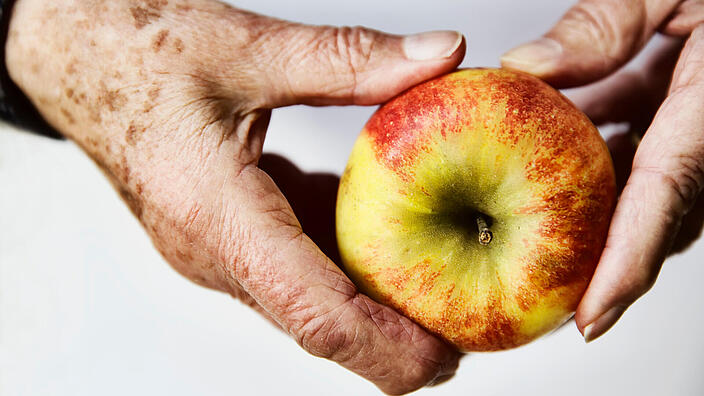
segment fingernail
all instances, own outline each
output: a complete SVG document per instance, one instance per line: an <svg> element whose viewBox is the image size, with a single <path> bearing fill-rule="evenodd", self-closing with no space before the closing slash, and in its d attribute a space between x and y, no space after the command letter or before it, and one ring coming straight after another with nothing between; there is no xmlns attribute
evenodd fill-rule
<svg viewBox="0 0 704 396"><path fill-rule="evenodd" d="M588 343L596 339L608 331L618 320L624 313L626 308L621 306L614 306L584 328L583 334L585 342Z"/></svg>
<svg viewBox="0 0 704 396"><path fill-rule="evenodd" d="M502 66L521 70L532 74L541 75L552 70L559 59L563 50L561 44L555 40L548 38L542 38L535 41L522 45L511 50L504 54L501 58Z"/></svg>
<svg viewBox="0 0 704 396"><path fill-rule="evenodd" d="M463 37L461 33L454 31L432 31L404 37L402 45L406 58L410 60L421 61L446 58L452 55L458 48L462 42Z"/></svg>

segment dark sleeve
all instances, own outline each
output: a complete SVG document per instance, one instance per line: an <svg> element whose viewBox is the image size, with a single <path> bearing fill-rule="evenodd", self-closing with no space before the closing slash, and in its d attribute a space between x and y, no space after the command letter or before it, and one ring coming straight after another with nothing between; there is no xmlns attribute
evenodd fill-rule
<svg viewBox="0 0 704 396"><path fill-rule="evenodd" d="M28 131L48 137L58 139L63 139L62 135L59 133L47 123L28 99L11 79L8 73L5 60L5 46L8 34L10 19L15 0L0 0L0 115L0 119L17 126Z"/></svg>

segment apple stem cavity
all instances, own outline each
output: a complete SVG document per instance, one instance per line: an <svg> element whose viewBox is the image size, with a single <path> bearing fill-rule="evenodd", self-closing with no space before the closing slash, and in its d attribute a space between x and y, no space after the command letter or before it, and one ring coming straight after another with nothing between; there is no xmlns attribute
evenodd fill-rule
<svg viewBox="0 0 704 396"><path fill-rule="evenodd" d="M481 215L477 215L477 219L476 220L478 228L478 239L480 244L485 246L490 244L493 238L493 235L486 221Z"/></svg>

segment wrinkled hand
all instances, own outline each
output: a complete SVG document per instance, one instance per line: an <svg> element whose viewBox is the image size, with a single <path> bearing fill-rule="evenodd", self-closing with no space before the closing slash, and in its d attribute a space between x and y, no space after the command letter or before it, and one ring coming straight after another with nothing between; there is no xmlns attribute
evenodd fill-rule
<svg viewBox="0 0 704 396"><path fill-rule="evenodd" d="M104 171L146 229L158 249L174 268L196 283L230 293L248 303L287 332L308 352L333 360L373 382L386 393L409 392L455 372L459 354L408 319L360 294L343 272L306 235L287 200L269 175L258 166L271 108L301 103L313 105L378 104L412 85L455 68L464 56L464 39L456 32L439 32L403 38L366 29L305 26L252 14L210 0L74 1L55 3L38 0L19 0L15 6L7 47L7 64L12 77L51 124L82 147ZM292 164L271 158L266 165L290 184L305 175L284 169Z"/></svg>
<svg viewBox="0 0 704 396"><path fill-rule="evenodd" d="M592 281L578 308L575 319L586 340L590 341L606 332L634 301L651 288L668 253L682 248L701 233L704 201L696 204L704 183L704 18L704 2L697 0L581 0L541 39L514 49L502 57L502 65L534 74L559 87L579 86L612 75L589 89L591 96L583 108L596 123L627 121L635 132L646 132L636 151L633 137L616 137L609 142L616 165L623 164L630 169L630 174L618 173L626 182L613 217L606 245ZM680 39L680 43L666 43L658 54L639 72L614 72L633 57L657 31ZM683 222L687 226L678 234Z"/></svg>

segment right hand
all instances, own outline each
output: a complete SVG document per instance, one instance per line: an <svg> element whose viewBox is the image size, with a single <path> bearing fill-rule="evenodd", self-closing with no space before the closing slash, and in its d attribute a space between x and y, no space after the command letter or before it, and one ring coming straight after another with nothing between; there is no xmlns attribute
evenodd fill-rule
<svg viewBox="0 0 704 396"><path fill-rule="evenodd" d="M332 360L370 380L386 393L406 393L454 373L460 353L405 317L359 293L356 287L304 232L288 201L259 161L271 109L294 104L327 105L369 105L381 103L409 87L455 68L464 56L464 41L457 32L441 32L405 38L366 29L299 25L242 11L212 0L68 1L18 0L12 18L6 60L11 75L44 116L58 130L81 146L99 165L144 226L159 251L175 269L198 284L226 292L246 302L293 337L307 352ZM315 192L308 190L302 199L311 199ZM269 169L283 164L268 162Z"/></svg>
<svg viewBox="0 0 704 396"><path fill-rule="evenodd" d="M628 121L643 140L629 150L616 140L610 141L615 164L625 164L628 172L617 174L626 180L611 222L606 244L593 278L576 312L575 319L587 342L599 337L612 327L628 307L651 288L667 255L674 250L681 249L701 233L703 216L701 194L704 184L704 90L704 2L696 0L581 0L571 8L543 38L523 45L504 55L502 65L531 73L559 87L580 86L608 77L586 90L592 94L583 108L596 123ZM640 72L615 72L633 58L658 30L667 35L683 38L684 45L668 45Z"/></svg>

